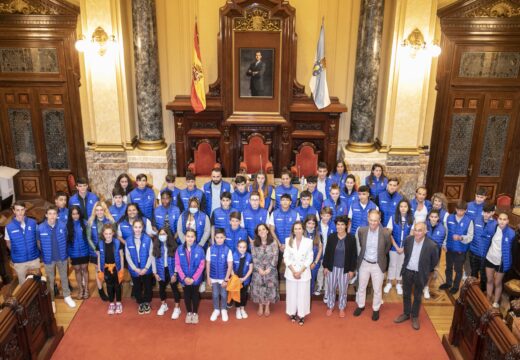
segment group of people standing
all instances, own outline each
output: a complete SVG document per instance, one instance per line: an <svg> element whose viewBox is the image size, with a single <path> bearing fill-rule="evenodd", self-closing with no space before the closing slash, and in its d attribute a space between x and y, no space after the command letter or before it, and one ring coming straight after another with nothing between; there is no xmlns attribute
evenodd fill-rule
<svg viewBox="0 0 520 360"><path fill-rule="evenodd" d="M292 321L303 325L311 307L311 295L322 295L328 309L326 315L331 317L337 304L340 317L345 317L348 286L357 282L355 317L365 310L366 290L370 279L373 287L372 320L378 321L383 294L391 291L395 283L397 294L403 296L404 313L394 321L398 323L411 319L413 328L419 329L418 315L422 296L429 298L429 282L444 248L446 252L446 282L439 287L454 293L458 292L466 260L472 276L480 276L483 287L496 307L500 301L503 275L511 266L511 247L516 234L508 225L508 215L502 212L495 221L493 205L486 203L486 191L479 189L473 203L458 202L455 213L449 215L446 197L438 192L428 201L426 187L419 187L410 201L399 193L399 180L394 177L386 178L381 165L375 164L364 185L357 186L355 176L348 174L344 163L339 160L329 176L326 163L319 163L317 175L307 177L299 189L291 184L291 173L283 170L279 187L270 185L265 173L256 173L251 180L246 176L236 176L233 185L223 180L221 170L213 169L210 180L200 189L196 187L194 174L186 174L186 188L177 189L175 176L166 176L166 186L156 195L144 174L139 174L133 182L128 175L122 174L116 179L110 207L89 190L87 179L77 178L77 192L68 199L65 193L56 193L54 205L48 207L44 221L40 224L25 216L24 202L16 202L13 207L14 216L6 229L6 239L20 284L30 270L39 271L41 258L44 263L48 286L53 287L55 270L59 270L65 303L74 306L67 279L69 257L78 283L77 299L88 299L88 263L95 263L97 288L101 299L108 302L108 314L122 314L121 287L127 267L139 314L150 314L153 283L158 282L161 304L156 314L163 317L169 309L166 288L171 287L174 299L171 319L180 318L181 286L186 310L185 323L199 323L198 311L201 293L211 286L214 309L209 320L229 321L228 310L235 306L237 320L248 318L246 308L248 297L258 305L258 316L270 316L272 304L279 300L279 281L283 272L286 290L286 313Z"/></svg>

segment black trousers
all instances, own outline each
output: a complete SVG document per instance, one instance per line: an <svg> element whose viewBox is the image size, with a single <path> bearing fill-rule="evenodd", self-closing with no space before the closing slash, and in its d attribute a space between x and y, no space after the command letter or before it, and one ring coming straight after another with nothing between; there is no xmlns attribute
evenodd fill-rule
<svg viewBox="0 0 520 360"><path fill-rule="evenodd" d="M198 309L200 301L199 285L187 285L183 287L184 293L184 298L186 309L188 313L198 313Z"/></svg>
<svg viewBox="0 0 520 360"><path fill-rule="evenodd" d="M152 298L152 280L153 274L148 274L144 275L141 275L137 277L132 277L133 287L135 298L138 304L146 303L150 303Z"/></svg>
<svg viewBox="0 0 520 360"><path fill-rule="evenodd" d="M463 274L463 267L465 260L466 254L465 252L461 252L447 251L446 256L446 268L445 273L446 279L446 283L451 286L453 285L454 288L459 288L460 284ZM455 278L453 281L453 269L455 272Z"/></svg>
<svg viewBox="0 0 520 360"><path fill-rule="evenodd" d="M485 257L481 257L474 254L470 251L469 253L469 257L471 270L471 276L476 278L480 278L480 286L481 290L485 292L486 290L486 284L487 280L485 268Z"/></svg>
<svg viewBox="0 0 520 360"><path fill-rule="evenodd" d="M106 285L109 300L112 304L114 302L114 298L117 302L121 302L121 286L118 279L117 269L118 268L114 267L111 273L108 268L104 268L104 277Z"/></svg>
<svg viewBox="0 0 520 360"><path fill-rule="evenodd" d="M179 282L177 280L173 283L170 282L171 276L168 266L165 269L165 281L159 281L159 292L161 301L162 301L166 300L167 296L166 291L167 285L170 284L173 294L175 302L178 303L180 302L180 293L178 287Z"/></svg>
<svg viewBox="0 0 520 360"><path fill-rule="evenodd" d="M421 280L417 272L406 269L403 269L402 277L403 293L404 314L410 315L412 317L417 318L419 314L420 307L422 299L423 291L425 284ZM412 292L413 294L413 305L412 302Z"/></svg>

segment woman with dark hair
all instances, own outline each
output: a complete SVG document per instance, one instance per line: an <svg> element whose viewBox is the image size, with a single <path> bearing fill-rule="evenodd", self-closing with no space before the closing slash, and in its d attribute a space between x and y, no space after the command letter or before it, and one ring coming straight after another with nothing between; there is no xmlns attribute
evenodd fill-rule
<svg viewBox="0 0 520 360"><path fill-rule="evenodd" d="M89 249L87 234L86 222L83 218L80 207L74 204L69 210L67 223L68 241L68 254L71 260L71 264L74 268L78 289L77 300L86 299L89 297L88 284L88 277Z"/></svg>
<svg viewBox="0 0 520 360"><path fill-rule="evenodd" d="M365 184L369 187L370 191L370 195L373 200L377 199L379 193L385 191L387 187L388 180L384 173L382 164L374 163L371 169L371 174L365 178Z"/></svg>
<svg viewBox="0 0 520 360"><path fill-rule="evenodd" d="M158 233L157 239L153 239L153 253L155 265L153 268L154 275L159 283L159 292L161 301L161 305L156 314L162 317L168 310L166 289L169 283L172 290L174 301L174 309L171 318L174 320L178 319L181 313L180 306L180 293L178 287L179 284L177 274L175 271L175 254L177 247L177 243L169 230L165 228L161 228Z"/></svg>
<svg viewBox="0 0 520 360"><path fill-rule="evenodd" d="M327 279L327 316L331 316L335 306L336 293L337 289L339 293L339 317L345 317L345 310L347 303L347 292L350 278L352 279L357 266L357 253L356 240L354 235L347 233L348 221L350 220L345 216L338 216L335 221L337 231L328 237L327 243L323 260L324 274Z"/></svg>
<svg viewBox="0 0 520 360"><path fill-rule="evenodd" d="M283 259L286 266L285 270L286 288L286 313L289 315L292 322L298 321L299 325L303 325L305 316L310 313L311 279L311 274L310 267L313 261L313 243L311 239L304 236L304 231L302 221L296 221L292 227L290 236L286 241L287 245L284 252Z"/></svg>
<svg viewBox="0 0 520 360"><path fill-rule="evenodd" d="M355 176L351 174L350 174L346 176L344 187L341 188L341 194L340 196L344 202L346 202L347 210L348 208L349 210L351 205L354 200L358 199L356 180Z"/></svg>
<svg viewBox="0 0 520 360"><path fill-rule="evenodd" d="M405 258L404 249L404 243L406 238L410 235L412 227L413 227L414 219L410 204L407 199L402 199L397 206L394 216L390 217L387 227L391 232L392 246L389 253L389 266L387 276L387 282L383 292L388 294L392 287L392 281L396 279L396 288L398 296L403 294L403 290L401 282L401 269Z"/></svg>
<svg viewBox="0 0 520 360"><path fill-rule="evenodd" d="M255 230L255 237L252 248L253 270L251 285L251 300L255 303L259 304L257 315L260 316L265 315L266 317L270 315L270 304L279 301L279 289L277 267L279 250L277 244L274 240L266 224L259 224Z"/></svg>
<svg viewBox="0 0 520 360"><path fill-rule="evenodd" d="M250 193L254 191L259 193L260 200L259 207L266 209L269 213L272 209L272 203L271 199L273 190L273 187L269 183L266 174L261 170L255 174L254 181L250 189Z"/></svg>
<svg viewBox="0 0 520 360"><path fill-rule="evenodd" d="M133 235L133 231L132 227L135 220L139 219L143 221L144 226L144 230L149 237L155 235L152 225L151 221L144 216L140 210L138 205L134 203L127 204L127 207L124 216L120 218L118 222L117 235L120 241L124 244L129 237Z"/></svg>
<svg viewBox="0 0 520 360"><path fill-rule="evenodd" d="M335 167L332 171L329 177L331 181L331 185L336 184L342 189L344 188L348 173L347 172L345 164L343 160L338 160L336 163Z"/></svg>
<svg viewBox="0 0 520 360"><path fill-rule="evenodd" d="M123 200L126 204L128 194L134 189L133 182L130 178L128 174L124 173L121 173L117 178L114 187L117 191L122 193L123 196Z"/></svg>

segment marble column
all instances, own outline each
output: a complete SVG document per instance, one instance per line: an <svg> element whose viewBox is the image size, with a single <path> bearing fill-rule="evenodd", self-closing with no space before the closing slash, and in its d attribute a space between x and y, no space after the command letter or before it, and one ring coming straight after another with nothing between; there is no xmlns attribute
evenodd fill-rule
<svg viewBox="0 0 520 360"><path fill-rule="evenodd" d="M156 150L165 148L166 144L164 140L163 131L162 105L161 100L157 34L156 13L156 9L155 0L132 0L132 18L136 88L136 95L139 135L138 148L146 150Z"/></svg>
<svg viewBox="0 0 520 360"><path fill-rule="evenodd" d="M350 136L347 149L356 152L370 152L375 150L374 141L374 132L376 117L381 45L383 25L384 4L384 0L362 0L361 6L358 36L355 71L354 90L351 119Z"/></svg>

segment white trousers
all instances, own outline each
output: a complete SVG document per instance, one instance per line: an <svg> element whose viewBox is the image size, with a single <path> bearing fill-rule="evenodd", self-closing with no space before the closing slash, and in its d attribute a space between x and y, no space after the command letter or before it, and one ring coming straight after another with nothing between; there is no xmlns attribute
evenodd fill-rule
<svg viewBox="0 0 520 360"><path fill-rule="evenodd" d="M384 274L381 270L378 264L371 264L363 260L359 269L358 274L358 279L359 285L357 293L357 303L358 307L363 308L365 307L366 295L366 290L369 280L372 279L372 285L374 294L373 297L372 307L374 311L378 311L382 303L382 287L384 278Z"/></svg>
<svg viewBox="0 0 520 360"><path fill-rule="evenodd" d="M304 281L298 280L290 280L286 279L286 313L290 316L294 315L298 315L298 317L304 317L310 313L310 286L311 280Z"/></svg>
<svg viewBox="0 0 520 360"><path fill-rule="evenodd" d="M401 281L401 271L405 256L404 255L404 251L402 254L398 254L397 251L390 251L389 258L389 265L387 279L388 281L392 280L396 280Z"/></svg>

